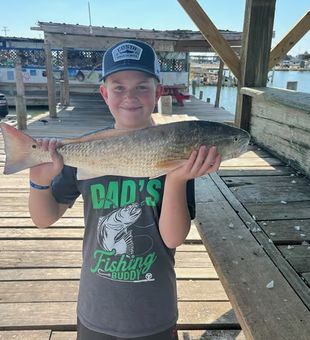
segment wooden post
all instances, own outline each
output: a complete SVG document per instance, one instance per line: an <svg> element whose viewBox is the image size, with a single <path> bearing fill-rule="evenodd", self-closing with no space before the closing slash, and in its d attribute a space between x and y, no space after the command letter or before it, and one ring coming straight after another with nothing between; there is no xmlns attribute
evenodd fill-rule
<svg viewBox="0 0 310 340"><path fill-rule="evenodd" d="M221 58L219 67L218 76L217 89L215 102L214 107L219 107L220 96L222 85L223 79L223 75L224 63Z"/></svg>
<svg viewBox="0 0 310 340"><path fill-rule="evenodd" d="M56 100L55 85L55 81L53 73L52 56L50 44L46 41L44 44L46 59L46 65L47 81L48 95L49 115L52 119L57 117L56 108Z"/></svg>
<svg viewBox="0 0 310 340"><path fill-rule="evenodd" d="M15 68L16 86L16 95L15 99L16 105L17 127L21 130L25 130L27 127L27 113L25 97L25 91L24 87L22 70L21 61L20 57L18 56L16 60Z"/></svg>
<svg viewBox="0 0 310 340"><path fill-rule="evenodd" d="M65 47L63 47L63 71L64 89L64 106L68 106L70 103L70 95L69 88L68 69L68 49Z"/></svg>
<svg viewBox="0 0 310 340"><path fill-rule="evenodd" d="M192 93L195 97L196 92L196 88L197 84L196 85L196 80L192 80Z"/></svg>
<svg viewBox="0 0 310 340"><path fill-rule="evenodd" d="M172 114L172 96L168 95L169 96L161 96L158 101L158 112L161 114Z"/></svg>
<svg viewBox="0 0 310 340"><path fill-rule="evenodd" d="M61 106L65 106L65 87L64 80L60 80L59 82L60 96L60 104Z"/></svg>
<svg viewBox="0 0 310 340"><path fill-rule="evenodd" d="M240 94L240 88L245 86L252 87L265 87L267 83L270 50L273 31L273 27L275 7L275 0L246 0L246 7L244 21L241 55L241 81L238 82L238 92L236 113L235 122L236 125L248 131L250 127L251 108L252 102L249 96Z"/></svg>

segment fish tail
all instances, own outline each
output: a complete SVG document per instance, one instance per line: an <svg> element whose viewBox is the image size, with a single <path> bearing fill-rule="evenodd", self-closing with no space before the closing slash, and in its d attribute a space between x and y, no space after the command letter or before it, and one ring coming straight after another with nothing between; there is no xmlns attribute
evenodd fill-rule
<svg viewBox="0 0 310 340"><path fill-rule="evenodd" d="M34 139L13 127L5 123L1 123L0 125L2 133L4 139L4 143L6 158L3 174L12 174L39 164L40 162L33 157L34 144L36 146L38 145Z"/></svg>

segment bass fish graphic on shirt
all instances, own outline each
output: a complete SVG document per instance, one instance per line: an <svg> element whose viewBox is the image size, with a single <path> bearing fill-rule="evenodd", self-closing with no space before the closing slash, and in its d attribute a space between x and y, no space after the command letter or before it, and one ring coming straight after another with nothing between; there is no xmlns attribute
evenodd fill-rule
<svg viewBox="0 0 310 340"><path fill-rule="evenodd" d="M130 256L134 254L134 245L133 241L132 230L127 230L131 225L136 222L141 215L142 211L141 207L136 202L118 210L112 212L106 216L100 217L99 219L97 231L97 240L102 249L109 251L115 250L115 255L125 254Z"/></svg>

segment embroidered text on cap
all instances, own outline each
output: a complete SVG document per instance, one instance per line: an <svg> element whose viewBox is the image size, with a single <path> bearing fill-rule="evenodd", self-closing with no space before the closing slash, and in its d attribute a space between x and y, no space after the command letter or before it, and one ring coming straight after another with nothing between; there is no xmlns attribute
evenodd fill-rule
<svg viewBox="0 0 310 340"><path fill-rule="evenodd" d="M130 43L124 43L120 45L113 49L112 53L114 62L116 62L127 59L138 60L140 60L142 53L143 49L140 47L134 44Z"/></svg>

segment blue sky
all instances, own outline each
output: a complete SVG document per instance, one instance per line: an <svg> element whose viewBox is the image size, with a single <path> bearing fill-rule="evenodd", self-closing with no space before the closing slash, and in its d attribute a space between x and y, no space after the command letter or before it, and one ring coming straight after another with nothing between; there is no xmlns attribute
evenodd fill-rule
<svg viewBox="0 0 310 340"><path fill-rule="evenodd" d="M90 0L92 25L99 26L126 28L163 29L161 30L180 29L198 30L196 26L185 12L177 0ZM7 28L6 36L31 37L42 38L42 33L30 30L30 27L35 26L38 21L54 22L89 25L88 10L88 0L1 0L1 9L0 35L5 35L3 28ZM216 26L220 29L225 29L237 31L242 31L245 4L245 0L198 0L200 4ZM310 0L277 0L274 27L276 34L273 40L273 46L291 29L310 8ZM310 33L309 31L289 53L295 55L306 51L310 52Z"/></svg>

